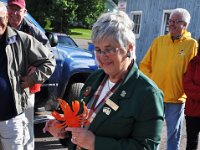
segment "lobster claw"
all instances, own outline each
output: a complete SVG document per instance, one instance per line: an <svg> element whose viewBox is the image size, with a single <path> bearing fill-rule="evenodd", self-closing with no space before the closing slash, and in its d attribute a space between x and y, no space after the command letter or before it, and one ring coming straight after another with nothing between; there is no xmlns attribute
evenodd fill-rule
<svg viewBox="0 0 200 150"><path fill-rule="evenodd" d="M58 99L59 103L61 108L64 113L65 118L66 117L70 117L69 118L73 116L74 116L74 114L71 108L67 102L66 101L59 98Z"/></svg>
<svg viewBox="0 0 200 150"><path fill-rule="evenodd" d="M76 100L75 99L72 103L72 108L75 115L78 115L78 113L80 109L80 103Z"/></svg>
<svg viewBox="0 0 200 150"><path fill-rule="evenodd" d="M52 116L54 116L57 120L62 121L64 122L57 126L58 128L62 128L67 126L72 127L81 127L81 126L86 124L89 123L88 118L88 111L86 105L85 107L85 103L83 103L83 109L82 113L79 114L80 110L80 106L82 109L82 103L80 104L78 100L76 100L72 101L71 108L70 106L66 101L59 98L58 99L59 103L62 110L64 114L59 114L58 112L54 111L52 112Z"/></svg>
<svg viewBox="0 0 200 150"><path fill-rule="evenodd" d="M65 121L65 119L62 115L55 111L53 111L52 114L53 117L60 121Z"/></svg>

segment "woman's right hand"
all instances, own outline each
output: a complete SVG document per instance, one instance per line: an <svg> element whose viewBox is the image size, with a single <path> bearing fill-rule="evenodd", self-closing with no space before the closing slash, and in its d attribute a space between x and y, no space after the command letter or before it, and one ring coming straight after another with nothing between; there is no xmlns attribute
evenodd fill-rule
<svg viewBox="0 0 200 150"><path fill-rule="evenodd" d="M43 133L47 133L45 132L47 131L55 137L61 139L65 138L66 136L66 130L65 132L64 128L60 128L57 126L61 123L56 120L50 120L48 121L47 121L44 128L43 129Z"/></svg>

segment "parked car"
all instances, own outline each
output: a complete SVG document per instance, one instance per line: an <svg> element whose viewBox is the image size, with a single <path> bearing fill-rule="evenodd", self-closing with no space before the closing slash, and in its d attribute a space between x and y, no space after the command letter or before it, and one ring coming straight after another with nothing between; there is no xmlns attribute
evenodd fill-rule
<svg viewBox="0 0 200 150"><path fill-rule="evenodd" d="M65 47L77 47L78 48L79 47L77 43L68 35L63 33L53 33L57 36L58 40L58 45Z"/></svg>
<svg viewBox="0 0 200 150"><path fill-rule="evenodd" d="M35 111L41 110L41 108L46 108L42 110L50 110L54 109L58 107L57 98L59 97L66 100L71 99L76 99L78 96L83 85L87 78L94 70L98 69L93 52L86 50L82 49L76 44L74 40L67 35L66 34L62 34L46 32L28 12L25 16L25 20L33 24L39 29L46 34L50 41L52 48L54 54L56 59L56 67L54 72L50 79L43 84L40 92L36 93L35 100ZM42 118L34 117L38 119L34 122L38 123L42 122L46 120L46 117ZM1 1L6 3L8 0L0 0Z"/></svg>
<svg viewBox="0 0 200 150"><path fill-rule="evenodd" d="M53 83L55 84L53 85L46 85L46 83L42 86L47 86L48 88L42 92L36 94L36 103L37 109L45 105L40 101L44 102L48 99L50 100L45 107L49 109L49 105L50 103L50 107L58 105L56 104L54 100L58 97L60 97L66 99L75 99L77 98L84 83L91 72L97 69L93 52L80 48L74 40L69 36L63 33L54 33L54 36L56 36L58 40L57 42L57 46L53 48L53 51L56 57L57 63L56 69L54 73L51 77L48 82ZM46 95L47 90L50 94Z"/></svg>

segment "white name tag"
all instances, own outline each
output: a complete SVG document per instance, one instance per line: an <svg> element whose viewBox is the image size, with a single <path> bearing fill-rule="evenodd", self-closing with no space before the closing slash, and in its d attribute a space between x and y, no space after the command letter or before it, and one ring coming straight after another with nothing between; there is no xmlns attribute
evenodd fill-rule
<svg viewBox="0 0 200 150"><path fill-rule="evenodd" d="M113 100L107 99L105 103L109 106L114 110L116 111L116 110L120 107L116 104L112 101Z"/></svg>

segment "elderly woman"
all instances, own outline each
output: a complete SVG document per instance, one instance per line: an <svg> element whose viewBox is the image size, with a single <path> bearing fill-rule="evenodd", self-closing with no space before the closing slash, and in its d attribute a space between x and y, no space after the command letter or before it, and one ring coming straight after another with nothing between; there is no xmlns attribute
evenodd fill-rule
<svg viewBox="0 0 200 150"><path fill-rule="evenodd" d="M198 148L200 128L200 93L199 95L200 87L200 80L199 76L200 72L200 46L199 46L197 55L192 59L188 65L187 71L186 72L183 77L183 84L184 92L186 93L187 97L185 107L185 113L187 138L187 141L186 150L197 150ZM199 45L200 45L200 39L199 37L198 44Z"/></svg>
<svg viewBox="0 0 200 150"><path fill-rule="evenodd" d="M92 31L92 41L95 47L95 53L101 69L98 70L91 75L86 82L83 88L79 99L83 101L87 104L87 107L90 111L90 124L83 128L75 128L69 127L65 128L65 131L70 131L72 135L71 141L68 146L69 150L77 149L100 150L129 150L152 149L156 149L160 141L160 137L162 129L164 109L163 106L163 97L162 93L153 82L140 71L139 71L135 61L135 37L133 32L132 32L134 24L124 12L118 11L120 12L111 12L103 14L94 25ZM54 135L60 138L64 137L54 129L46 126L45 129Z"/></svg>

